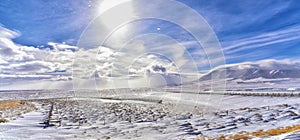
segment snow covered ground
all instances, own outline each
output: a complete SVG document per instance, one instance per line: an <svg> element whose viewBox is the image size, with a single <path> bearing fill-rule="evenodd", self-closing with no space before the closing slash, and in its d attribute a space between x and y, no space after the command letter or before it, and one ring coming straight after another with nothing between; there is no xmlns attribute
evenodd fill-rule
<svg viewBox="0 0 300 140"><path fill-rule="evenodd" d="M232 135L243 131L250 132L273 129L275 128L294 125L300 123L300 97L271 97L265 96L261 97L255 96L224 95L181 93L157 92L151 92L146 94L127 93L117 94L113 96L108 96L105 94L89 97L77 96L73 98L40 99L34 101L37 109L32 112L23 115L22 117L0 125L0 139L109 139L192 139L206 137L215 137ZM288 133L277 136L261 138L267 139L299 138L299 132ZM45 121L49 113L51 104L53 104L53 109L51 119L53 126L46 127L41 123Z"/></svg>
<svg viewBox="0 0 300 140"><path fill-rule="evenodd" d="M0 124L0 139L63 139L70 138L72 137L68 135L79 133L81 132L79 131L70 130L64 129L59 129L55 127L49 127L46 129L44 129L44 125L39 123L43 122L42 121L44 117L43 112L42 114L43 109L41 108L40 104L36 103L35 104L38 109L32 112L27 113L25 114L20 118L16 120L13 120L7 123L4 123Z"/></svg>

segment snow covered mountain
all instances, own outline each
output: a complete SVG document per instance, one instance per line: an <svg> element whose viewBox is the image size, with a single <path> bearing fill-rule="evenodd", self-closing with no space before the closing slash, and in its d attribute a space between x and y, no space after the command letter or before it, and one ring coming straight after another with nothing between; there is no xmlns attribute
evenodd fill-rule
<svg viewBox="0 0 300 140"><path fill-rule="evenodd" d="M238 79L242 81L260 78L261 79L272 79L293 78L300 78L300 63L298 62L292 62L288 60L280 60L282 61L274 60L262 60L264 61L253 62L249 62L234 64L232 64L221 66L211 70L211 71L204 75L200 78L200 81L210 80L212 76L213 77L220 78L225 76L221 74L225 74L226 79L230 81L232 80L236 80Z"/></svg>

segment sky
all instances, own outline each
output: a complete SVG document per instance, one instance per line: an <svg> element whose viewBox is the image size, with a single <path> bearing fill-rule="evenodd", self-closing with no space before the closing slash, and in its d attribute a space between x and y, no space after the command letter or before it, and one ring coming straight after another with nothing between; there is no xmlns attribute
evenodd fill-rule
<svg viewBox="0 0 300 140"><path fill-rule="evenodd" d="M230 1L182 0L177 1L188 7L188 11L184 9L173 10L177 6L171 3L166 5L158 1L151 3L144 0L78 0L74 1L66 0L28 0L24 1L10 0L1 0L0 9L0 89L9 89L16 86L21 89L38 87L43 88L74 88L74 80L77 81L75 87L85 87L89 85L101 85L101 87L118 86L124 82L130 87L145 80L148 85L164 80L163 84L177 84L169 81L188 76L192 73L199 73L215 66L211 63L218 65L224 63L229 64L270 59L281 60L286 59L298 62L300 50L298 46L300 42L300 8L300 4L295 0L283 0L246 1L234 0ZM126 19L132 16L142 17L148 14L163 17L170 17L192 29L210 32L208 40L218 39L221 49L205 47L204 39L198 40L182 26L171 22L157 19L145 19L129 23L119 28L106 40L105 44L101 44L99 40L104 38L103 34L122 18ZM128 4L114 9L105 15L105 11L123 2ZM224 54L222 58L219 52L217 59L211 58L217 50ZM192 15L191 10L198 13L200 23L196 22L198 18ZM124 15L114 15L113 10L120 12ZM178 77L178 73L184 73L183 77ZM93 41L98 43L88 44ZM160 3L162 7L156 6ZM202 38L207 37L203 34ZM127 79L136 79L131 81Z"/></svg>

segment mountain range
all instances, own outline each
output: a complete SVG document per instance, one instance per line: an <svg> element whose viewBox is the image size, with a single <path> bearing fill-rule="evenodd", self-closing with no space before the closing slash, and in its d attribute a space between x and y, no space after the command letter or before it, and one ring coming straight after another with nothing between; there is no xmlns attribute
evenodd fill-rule
<svg viewBox="0 0 300 140"><path fill-rule="evenodd" d="M248 80L260 78L263 79L272 79L293 78L300 78L300 63L298 62L293 62L286 60L280 60L282 61L274 60L262 60L264 61L253 62L249 62L234 64L230 64L217 67L205 74L198 80L202 81L209 80L213 77L217 78L221 78L223 77L227 79L228 80ZM226 75L221 75L224 74Z"/></svg>

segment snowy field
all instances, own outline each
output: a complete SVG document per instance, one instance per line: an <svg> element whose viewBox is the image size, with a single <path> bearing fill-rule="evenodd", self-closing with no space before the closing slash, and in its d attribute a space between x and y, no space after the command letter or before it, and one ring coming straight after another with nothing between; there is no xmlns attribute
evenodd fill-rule
<svg viewBox="0 0 300 140"><path fill-rule="evenodd" d="M250 133L262 130L269 130L281 127L291 126L300 124L300 97L279 97L227 95L179 93L144 91L145 93L138 92L116 93L112 94L104 93L101 94L90 91L84 92L70 92L56 91L56 93L49 91L32 91L20 92L10 91L10 94L2 92L0 97L4 100L11 99L28 99L36 105L34 110L6 123L0 123L0 139L189 139L218 138L222 137L229 138L234 135L246 132ZM254 138L257 139L300 139L299 131L272 136L272 135Z"/></svg>

